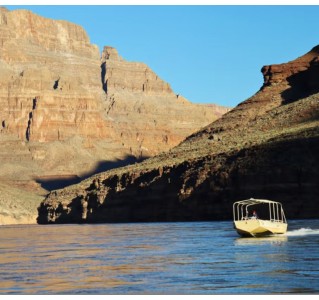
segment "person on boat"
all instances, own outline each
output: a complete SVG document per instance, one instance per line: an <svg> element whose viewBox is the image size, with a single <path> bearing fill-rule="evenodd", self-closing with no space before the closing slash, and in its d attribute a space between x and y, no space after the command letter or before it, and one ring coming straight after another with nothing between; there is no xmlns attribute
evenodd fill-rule
<svg viewBox="0 0 319 300"><path fill-rule="evenodd" d="M258 217L256 211L254 210L252 215L252 219L257 219Z"/></svg>

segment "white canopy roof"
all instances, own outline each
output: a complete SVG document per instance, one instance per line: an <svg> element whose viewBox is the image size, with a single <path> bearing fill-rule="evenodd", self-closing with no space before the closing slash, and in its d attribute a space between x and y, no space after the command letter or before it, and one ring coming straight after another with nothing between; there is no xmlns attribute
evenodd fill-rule
<svg viewBox="0 0 319 300"><path fill-rule="evenodd" d="M267 203L282 204L279 202L263 199L257 199L251 198L249 199L235 202L234 205L236 204L239 205L251 205L256 204Z"/></svg>

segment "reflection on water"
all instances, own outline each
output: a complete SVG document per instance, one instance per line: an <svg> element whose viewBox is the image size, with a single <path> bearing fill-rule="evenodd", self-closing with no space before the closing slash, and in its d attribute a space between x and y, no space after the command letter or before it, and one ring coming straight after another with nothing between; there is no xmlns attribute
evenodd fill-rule
<svg viewBox="0 0 319 300"><path fill-rule="evenodd" d="M319 220L300 221L289 222L290 229L286 235L263 238L240 238L234 230L231 222L108 224L93 225L13 226L0 226L0 294L220 294L310 293L319 293L319 255L317 248L319 236L313 233L316 229L319 233ZM308 229L300 234L300 228L312 228L312 235Z"/></svg>
<svg viewBox="0 0 319 300"><path fill-rule="evenodd" d="M285 235L272 235L274 236L262 237L253 238L251 237L242 238L238 238L235 240L235 244L238 245L249 245L268 244L279 245L284 243L288 241L288 237Z"/></svg>

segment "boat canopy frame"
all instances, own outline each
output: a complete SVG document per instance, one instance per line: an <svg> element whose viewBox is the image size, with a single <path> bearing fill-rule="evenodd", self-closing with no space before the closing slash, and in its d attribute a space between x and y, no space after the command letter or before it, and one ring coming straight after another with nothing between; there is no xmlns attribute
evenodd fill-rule
<svg viewBox="0 0 319 300"><path fill-rule="evenodd" d="M257 199L251 198L249 199L235 202L233 205L233 215L234 221L246 220L249 218L248 215L248 207L254 205L264 204L268 204L269 208L269 220L273 222L276 222L287 223L285 215L282 206L283 205L279 202L263 199Z"/></svg>

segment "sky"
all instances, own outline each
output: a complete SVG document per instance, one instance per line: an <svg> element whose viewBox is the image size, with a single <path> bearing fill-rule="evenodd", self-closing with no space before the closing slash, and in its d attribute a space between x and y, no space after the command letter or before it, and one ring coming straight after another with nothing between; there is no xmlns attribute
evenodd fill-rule
<svg viewBox="0 0 319 300"><path fill-rule="evenodd" d="M58 20L67 20L82 26L89 35L91 43L98 45L101 52L105 45L117 48L120 55L127 61L144 62L162 79L169 83L176 94L182 95L193 103L215 103L220 105L233 107L256 93L263 84L263 77L260 71L264 65L285 63L306 53L319 43L319 28L318 24L319 6L309 5L191 5L126 5L77 5L10 5L0 0L0 4L11 10L18 9L27 9L42 16Z"/></svg>

